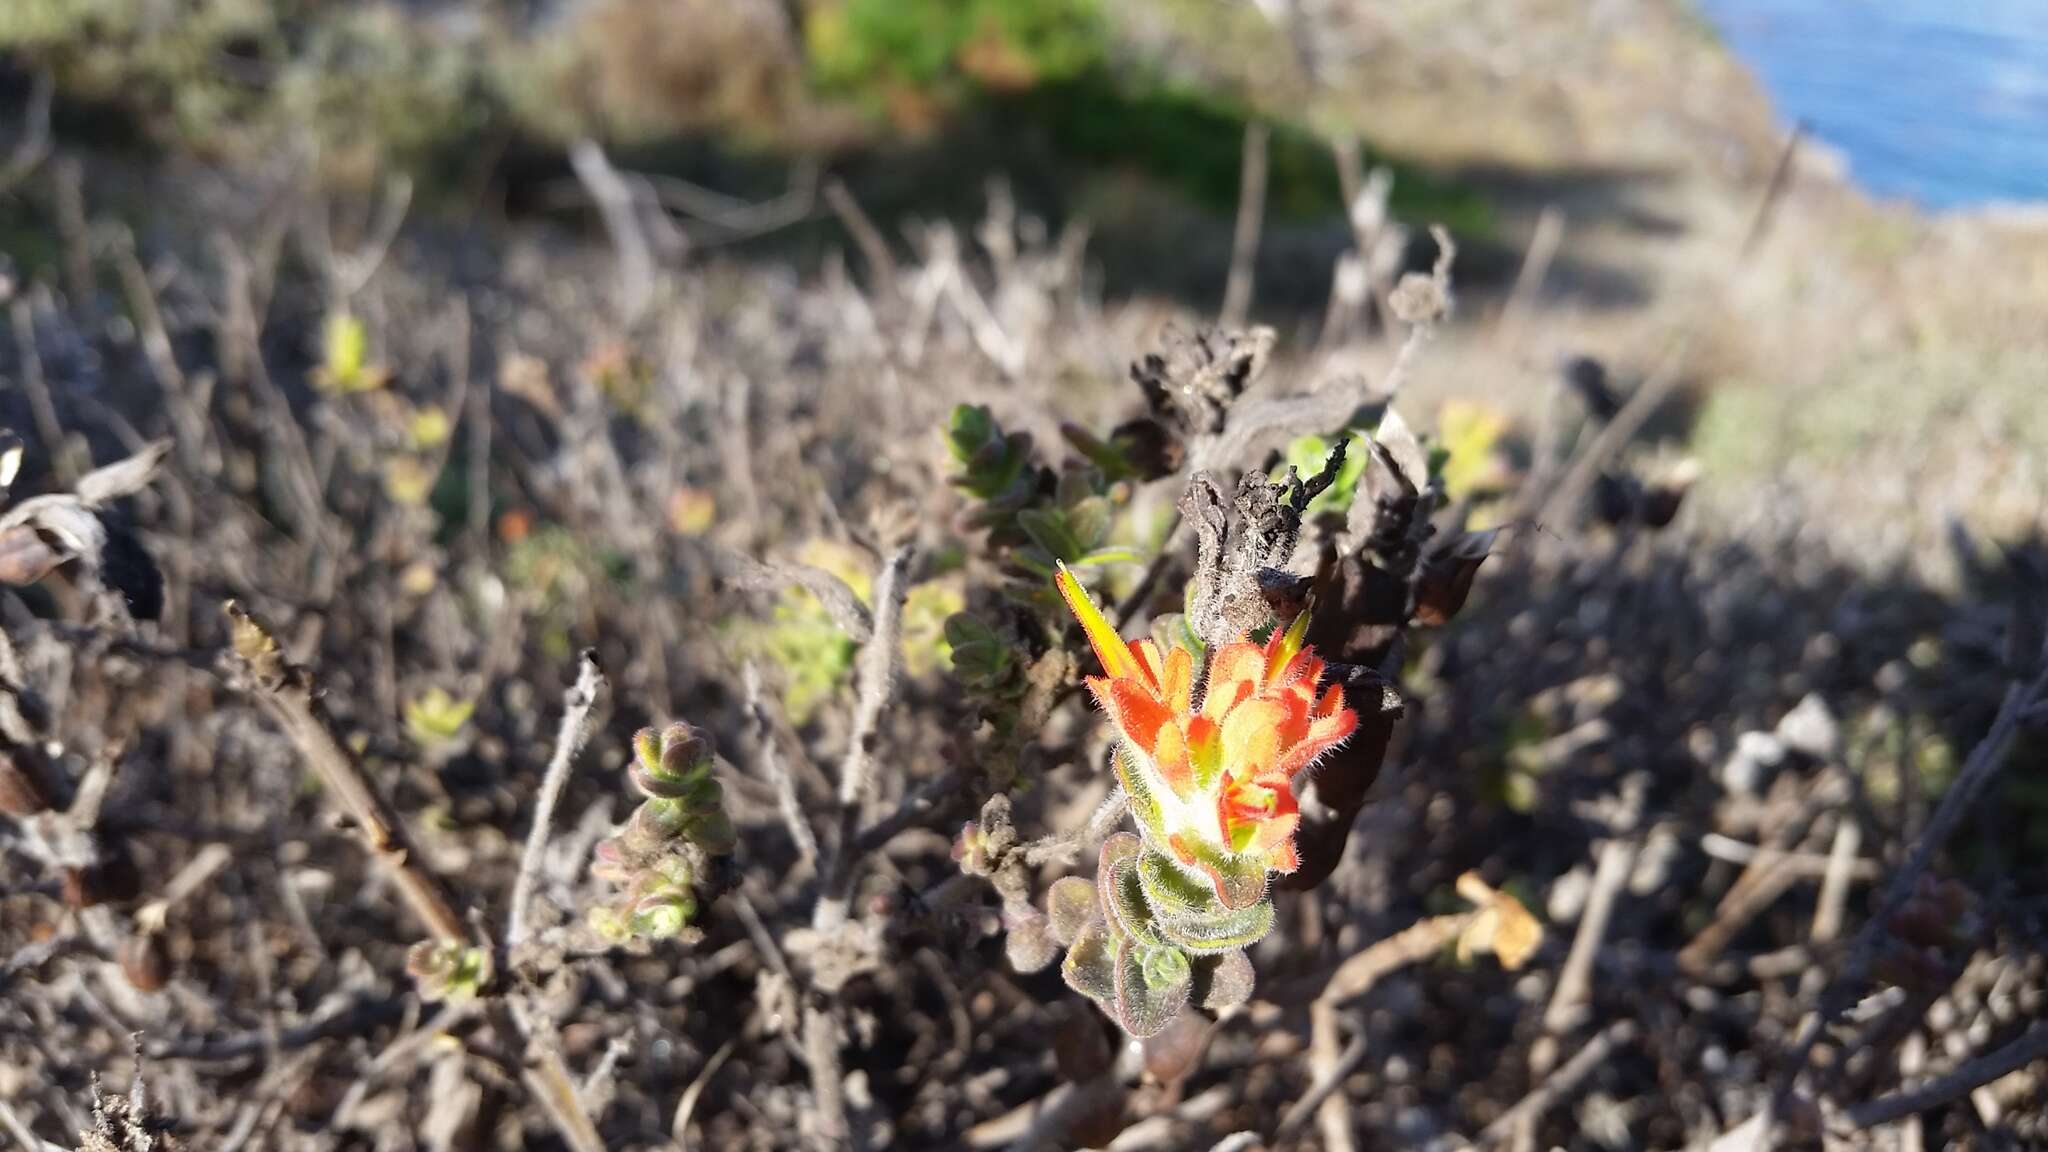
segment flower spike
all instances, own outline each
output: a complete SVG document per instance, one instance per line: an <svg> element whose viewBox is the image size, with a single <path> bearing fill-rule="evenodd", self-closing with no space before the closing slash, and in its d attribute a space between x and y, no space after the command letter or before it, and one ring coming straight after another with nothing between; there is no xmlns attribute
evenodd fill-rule
<svg viewBox="0 0 2048 1152"><path fill-rule="evenodd" d="M1293 780L1354 731L1357 722L1338 687L1319 689L1325 664L1306 644L1308 616L1303 613L1260 645L1245 637L1217 649L1211 657L1200 710L1192 707L1193 654L1177 646L1162 653L1151 639L1131 644L1118 635L1070 573L1061 568L1056 584L1086 631L1107 675L1087 678L1090 690L1118 728L1122 746L1114 763L1148 849L1169 859L1192 880L1207 884L1222 907L1241 910L1263 899L1267 872L1290 872L1299 865L1293 837L1300 818Z"/></svg>
<svg viewBox="0 0 2048 1152"><path fill-rule="evenodd" d="M1061 595L1081 625L1108 677L1117 679L1135 675L1140 670L1130 648L1094 603L1073 573L1061 561L1055 580Z"/></svg>

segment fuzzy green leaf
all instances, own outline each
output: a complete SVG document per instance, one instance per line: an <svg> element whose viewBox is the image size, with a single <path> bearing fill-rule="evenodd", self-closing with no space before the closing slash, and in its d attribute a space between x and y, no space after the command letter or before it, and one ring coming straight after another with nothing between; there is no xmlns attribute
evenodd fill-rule
<svg viewBox="0 0 2048 1152"><path fill-rule="evenodd" d="M1116 941L1106 921L1099 916L1086 923L1075 937L1062 966L1062 975L1066 984L1108 1010L1116 994Z"/></svg>
<svg viewBox="0 0 2048 1152"><path fill-rule="evenodd" d="M1140 1039L1155 1035L1166 1027L1186 1005L1192 984L1192 969L1184 954L1169 946L1142 944L1125 938L1118 943L1115 970L1115 1018L1128 1034Z"/></svg>
<svg viewBox="0 0 2048 1152"><path fill-rule="evenodd" d="M1052 936L1063 945L1071 945L1090 917L1097 912L1096 886L1084 877L1069 876L1054 882L1046 896L1046 910Z"/></svg>
<svg viewBox="0 0 2048 1152"><path fill-rule="evenodd" d="M1239 950L1257 942L1270 932L1276 916L1271 901L1265 898L1242 910L1227 908L1217 901L1208 885L1189 876L1164 855L1147 849L1135 864L1145 900L1153 913L1153 923L1160 936L1198 955Z"/></svg>
<svg viewBox="0 0 2048 1152"><path fill-rule="evenodd" d="M1229 951L1216 956L1206 967L1202 982L1206 986L1202 989L1201 1006L1208 1011L1218 1013L1248 1002L1255 988L1255 972L1249 958L1241 951Z"/></svg>

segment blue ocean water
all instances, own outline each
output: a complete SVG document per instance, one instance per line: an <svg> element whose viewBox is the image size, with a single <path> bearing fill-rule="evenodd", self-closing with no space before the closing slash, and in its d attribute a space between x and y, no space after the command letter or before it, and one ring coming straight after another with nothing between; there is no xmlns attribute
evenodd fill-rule
<svg viewBox="0 0 2048 1152"><path fill-rule="evenodd" d="M2048 0L1693 0L1741 59L1759 75L1783 120L1805 122L1813 136L1846 156L1854 179L1874 195L1911 201L1931 209L1961 208L1991 203L2048 201Z"/></svg>

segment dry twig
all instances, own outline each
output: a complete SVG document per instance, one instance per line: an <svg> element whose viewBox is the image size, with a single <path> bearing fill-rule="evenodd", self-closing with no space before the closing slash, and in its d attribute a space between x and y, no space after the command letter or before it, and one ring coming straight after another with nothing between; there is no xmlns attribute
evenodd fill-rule
<svg viewBox="0 0 2048 1152"><path fill-rule="evenodd" d="M1337 967L1311 1006L1311 1065L1316 1078L1310 1090L1287 1110L1276 1132L1275 1141L1285 1141L1297 1134L1312 1114L1317 1117L1327 1148L1334 1150L1352 1147L1348 1119L1336 1091L1349 1071L1337 1045L1337 1012L1345 1004L1366 994L1385 976L1435 955L1469 927L1478 913L1462 913L1425 919L1356 953ZM1352 1066L1365 1055L1360 1043L1350 1061Z"/></svg>
<svg viewBox="0 0 2048 1152"><path fill-rule="evenodd" d="M564 695L564 708L552 754L536 799L534 817L515 881L504 944L508 952L525 941L529 910L542 868L554 810L570 774L571 765L586 739L589 717L606 682L592 649L582 652L577 679Z"/></svg>
<svg viewBox="0 0 2048 1152"><path fill-rule="evenodd" d="M326 789L341 804L370 855L392 876L412 910L438 944L460 946L468 944L464 920L446 886L427 867L397 814L373 787L352 748L338 736L309 671L289 660L270 629L237 603L229 600L224 607L232 628L231 662L243 687L284 732Z"/></svg>
<svg viewBox="0 0 2048 1152"><path fill-rule="evenodd" d="M1853 1000L1870 975L1884 941L1890 936L1890 922L1910 897L1931 864L1935 853L1946 845L1984 790L2007 764L2009 751L2031 711L2048 696L2048 666L2028 682L2011 684L1987 735L1974 747L1899 869L1894 873L1876 909L1854 937L1844 967L1823 991L1815 1010L1808 1014L1776 1081L1765 1114L1764 1128L1767 1134L1773 1117L1781 1113L1824 1030ZM2043 665L2048 665L2048 644L2043 645Z"/></svg>
<svg viewBox="0 0 2048 1152"><path fill-rule="evenodd" d="M1480 1141L1490 1143L1506 1140L1518 1130L1534 1124L1553 1106L1576 1090L1590 1073L1606 1062L1616 1050L1632 1041L1638 1032L1634 1021L1623 1019L1610 1024L1519 1101L1500 1114L1481 1134Z"/></svg>
<svg viewBox="0 0 2048 1152"><path fill-rule="evenodd" d="M814 926L825 930L844 922L862 808L867 793L880 717L892 694L903 603L910 587L908 575L915 548L904 544L885 563L875 579L873 628L859 658L858 687L847 752L841 767L838 784L838 834L822 875L820 898L814 914Z"/></svg>
<svg viewBox="0 0 2048 1152"><path fill-rule="evenodd" d="M1850 1126L1860 1130L1900 1120L1953 1101L2036 1061L2048 1059L2048 1024L2037 1024L2016 1039L1996 1050L1963 1063L1950 1072L1917 1087L1901 1091L1851 1108L1845 1116Z"/></svg>
<svg viewBox="0 0 2048 1152"><path fill-rule="evenodd" d="M1233 238L1232 255L1219 322L1224 329L1242 327L1250 308L1265 200L1268 174L1268 146L1272 129L1262 121L1254 120L1247 123L1243 138L1240 196Z"/></svg>

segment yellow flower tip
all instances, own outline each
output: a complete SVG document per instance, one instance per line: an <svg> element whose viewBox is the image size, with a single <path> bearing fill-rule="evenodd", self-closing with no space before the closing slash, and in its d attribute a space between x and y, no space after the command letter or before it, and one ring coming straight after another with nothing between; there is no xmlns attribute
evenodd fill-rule
<svg viewBox="0 0 2048 1152"><path fill-rule="evenodd" d="M1284 632L1276 632L1274 641L1269 644L1265 672L1265 681L1271 684L1305 647L1305 639L1310 620L1310 612L1305 609L1298 613Z"/></svg>
<svg viewBox="0 0 2048 1152"><path fill-rule="evenodd" d="M1076 577L1062 562L1055 577L1055 583L1063 598L1081 625L1108 678L1119 679L1132 676L1140 672L1140 665L1128 645L1096 606Z"/></svg>

